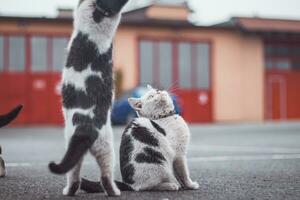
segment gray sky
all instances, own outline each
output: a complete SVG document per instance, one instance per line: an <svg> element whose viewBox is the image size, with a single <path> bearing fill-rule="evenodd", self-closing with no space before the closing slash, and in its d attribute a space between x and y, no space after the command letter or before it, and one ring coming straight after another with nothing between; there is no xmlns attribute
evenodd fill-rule
<svg viewBox="0 0 300 200"><path fill-rule="evenodd" d="M300 0L189 0L190 4L196 12L193 19L203 24L209 24L224 21L232 16L257 16L264 17L283 18L300 19ZM50 16L56 16L56 7L71 8L77 5L78 0L0 0L0 13L3 15ZM138 4L142 5L146 0L132 0L131 4Z"/></svg>

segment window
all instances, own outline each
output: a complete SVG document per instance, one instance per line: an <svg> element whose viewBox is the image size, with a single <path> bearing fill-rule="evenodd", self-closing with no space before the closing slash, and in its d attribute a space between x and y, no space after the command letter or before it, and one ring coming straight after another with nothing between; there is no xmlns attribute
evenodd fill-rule
<svg viewBox="0 0 300 200"><path fill-rule="evenodd" d="M208 44L200 44L202 43L198 44L196 49L197 53L197 87L203 89L209 89L210 85L210 49Z"/></svg>
<svg viewBox="0 0 300 200"><path fill-rule="evenodd" d="M265 45L265 52L266 58L265 65L267 69L287 70L290 69L299 69L300 55L300 44L299 42L295 42L291 43L285 42L287 43L270 43Z"/></svg>
<svg viewBox="0 0 300 200"><path fill-rule="evenodd" d="M156 87L163 89L167 89L176 83L182 89L191 89L195 88L202 89L210 89L210 45L207 43L203 43L168 41L158 41L144 40L140 42L140 84L144 85L149 83Z"/></svg>
<svg viewBox="0 0 300 200"><path fill-rule="evenodd" d="M25 67L25 41L24 37L16 36L11 36L13 37L9 37L9 67L10 71L16 71L14 72L24 71Z"/></svg>
<svg viewBox="0 0 300 200"><path fill-rule="evenodd" d="M52 52L53 58L53 70L56 71L61 71L65 62L66 56L66 51L68 43L68 39L64 38L53 38L53 48Z"/></svg>
<svg viewBox="0 0 300 200"><path fill-rule="evenodd" d="M142 85L151 84L153 83L153 43L149 41L142 41L140 44L140 82Z"/></svg>
<svg viewBox="0 0 300 200"><path fill-rule="evenodd" d="M0 72L4 70L4 40L3 36L0 35Z"/></svg>
<svg viewBox="0 0 300 200"><path fill-rule="evenodd" d="M169 42L160 42L159 45L159 86L163 88L163 89L167 89L172 86L172 44Z"/></svg>
<svg viewBox="0 0 300 200"><path fill-rule="evenodd" d="M182 88L191 88L192 86L192 82L191 78L192 72L192 66L191 60L192 62L191 44L187 43L180 43L178 46L179 71L179 87Z"/></svg>
<svg viewBox="0 0 300 200"><path fill-rule="evenodd" d="M43 72L47 71L47 38L45 37L32 37L31 40L31 70L34 72Z"/></svg>

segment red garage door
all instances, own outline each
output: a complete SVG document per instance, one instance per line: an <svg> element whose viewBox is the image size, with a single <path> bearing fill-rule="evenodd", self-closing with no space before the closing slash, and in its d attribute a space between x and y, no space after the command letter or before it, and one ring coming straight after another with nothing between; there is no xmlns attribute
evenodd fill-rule
<svg viewBox="0 0 300 200"><path fill-rule="evenodd" d="M13 123L18 124L62 124L62 118L59 91L59 85L61 70L63 65L65 54L65 49L68 41L67 37L38 35L16 35L0 34L0 100L1 104L0 108L0 112L4 113L13 107L20 103L24 105L24 109L19 118Z"/></svg>
<svg viewBox="0 0 300 200"><path fill-rule="evenodd" d="M210 64L211 47L209 42L194 41L164 40L142 39L139 42L139 50L140 54L139 58L140 66L140 71L139 76L141 85L151 84L156 87L164 89L175 88L174 92L179 96L182 108L183 108L183 117L189 122L212 122L212 110L211 81Z"/></svg>
<svg viewBox="0 0 300 200"><path fill-rule="evenodd" d="M266 41L265 49L266 57L266 106L265 111L266 115L266 119L273 120L300 119L300 108L299 104L300 100L300 40L291 40L287 38L286 39Z"/></svg>

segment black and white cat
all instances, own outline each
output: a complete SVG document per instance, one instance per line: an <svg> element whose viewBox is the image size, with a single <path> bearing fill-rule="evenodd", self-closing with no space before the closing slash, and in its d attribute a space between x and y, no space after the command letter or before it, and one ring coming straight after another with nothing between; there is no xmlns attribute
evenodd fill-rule
<svg viewBox="0 0 300 200"><path fill-rule="evenodd" d="M129 102L138 114L139 118L134 119L127 127L124 132L121 140L120 151L120 166L123 182L123 184L116 182L121 190L128 190L139 191L148 190L175 191L181 188L186 189L199 189L199 184L191 180L187 164L186 155L190 137L190 131L184 119L180 115L175 114L173 102L167 91L162 91L154 89L148 85L149 90L145 95L140 98L129 98ZM102 192L96 190L96 183L83 179L82 189L88 192ZM124 182L128 187L124 188Z"/></svg>
<svg viewBox="0 0 300 200"><path fill-rule="evenodd" d="M129 124L123 134L120 149L120 165L123 182L131 186L135 191L148 190L177 190L182 187L184 189L199 189L198 183L191 180L188 169L186 155L190 137L190 132L188 127L183 118L175 113L173 102L167 91L162 91L154 89L148 85L149 90L145 95L140 98L130 98L128 103L135 109L139 116Z"/></svg>
<svg viewBox="0 0 300 200"><path fill-rule="evenodd" d="M7 125L15 119L18 115L22 109L24 107L21 105L19 105L8 113L0 116L0 128L1 128ZM0 177L4 177L6 174L5 163L2 157L1 158L2 150L1 145L0 147Z"/></svg>
<svg viewBox="0 0 300 200"><path fill-rule="evenodd" d="M110 113L113 97L112 56L112 41L121 18L121 10L128 0L80 0L78 6L74 12L74 29L71 40L68 47L68 53L66 65L63 70L62 83L62 98L63 110L65 121L65 135L67 150L60 164L50 163L49 166L50 171L57 174L63 174L67 173L67 185L63 191L63 195L74 196L80 185L80 170L85 153L89 150L96 159L101 171L101 180L106 193L110 196L116 196L120 195L120 191L115 184L113 180L114 156L112 130L110 120Z"/></svg>

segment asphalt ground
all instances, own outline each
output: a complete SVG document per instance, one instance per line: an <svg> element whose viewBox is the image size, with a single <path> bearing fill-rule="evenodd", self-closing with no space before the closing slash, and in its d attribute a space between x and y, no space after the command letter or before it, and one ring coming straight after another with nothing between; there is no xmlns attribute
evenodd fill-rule
<svg viewBox="0 0 300 200"><path fill-rule="evenodd" d="M156 200L191 199L276 199L300 199L300 122L291 122L293 123L265 124L214 125L191 125L192 138L188 156L189 167L192 179L197 181L200 185L199 190L193 191L163 192L123 192L121 196L113 199L150 199ZM64 152L63 128L47 127L38 128L6 128L0 130L0 142L8 173L6 177L0 180L0 200L21 199L88 199L112 199L101 194L86 194L81 190L76 197L63 197L62 192L65 182L64 176L52 175L47 168L48 162L54 160L59 162ZM90 155L86 157L81 176L94 180L100 178L100 173L96 163ZM116 153L117 153L121 135L124 127L114 127ZM119 164L117 158L116 169L116 179L120 180Z"/></svg>

